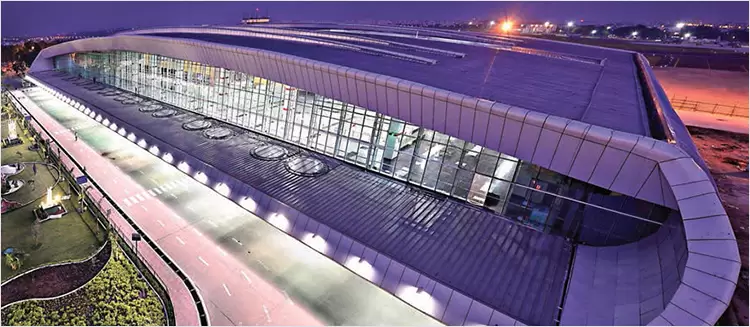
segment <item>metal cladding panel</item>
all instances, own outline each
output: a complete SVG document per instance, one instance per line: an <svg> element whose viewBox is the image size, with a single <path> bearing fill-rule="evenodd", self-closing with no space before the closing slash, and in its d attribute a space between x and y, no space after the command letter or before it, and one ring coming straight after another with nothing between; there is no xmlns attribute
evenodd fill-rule
<svg viewBox="0 0 750 327"><path fill-rule="evenodd" d="M42 73L39 78L102 109L110 114L183 152L227 175L218 178L231 182L229 175L262 192L256 199L267 196L293 208L366 246L391 257L432 278L470 296L528 324L549 325L554 323L571 250L570 244L561 237L541 233L509 221L491 212L442 196L427 192L318 154L250 132L234 136L224 141L208 140L199 133L184 130L179 116L168 119L157 119L132 107L126 108L113 100ZM258 140L280 145L295 153L299 151L324 161L332 171L319 177L302 177L288 172L281 161L262 161L249 155L250 145ZM332 206L330 199L338 199ZM273 212L262 212L262 216Z"/></svg>

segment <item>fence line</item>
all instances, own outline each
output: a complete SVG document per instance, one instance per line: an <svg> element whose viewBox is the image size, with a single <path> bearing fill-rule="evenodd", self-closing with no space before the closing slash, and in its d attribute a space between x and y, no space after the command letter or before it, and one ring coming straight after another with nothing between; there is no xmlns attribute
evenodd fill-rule
<svg viewBox="0 0 750 327"><path fill-rule="evenodd" d="M673 95L670 101L674 109L680 111L685 111L702 112L733 117L749 117L749 109L746 107L735 105L728 105L716 103L711 103L689 100L687 97L679 98Z"/></svg>

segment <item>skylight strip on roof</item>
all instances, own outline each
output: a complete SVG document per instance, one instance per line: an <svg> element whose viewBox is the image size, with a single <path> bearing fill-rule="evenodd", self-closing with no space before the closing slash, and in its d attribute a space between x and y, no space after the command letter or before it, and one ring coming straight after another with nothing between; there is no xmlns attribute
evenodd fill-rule
<svg viewBox="0 0 750 327"><path fill-rule="evenodd" d="M295 35L321 38L334 39L343 41L367 43L385 46L391 46L404 49L412 49L418 51L434 54L461 58L465 57L465 53L458 52L416 45L411 44L365 37L357 37L327 33L305 31L293 29L246 27L227 27L227 29L233 29L250 30L269 33L289 35Z"/></svg>

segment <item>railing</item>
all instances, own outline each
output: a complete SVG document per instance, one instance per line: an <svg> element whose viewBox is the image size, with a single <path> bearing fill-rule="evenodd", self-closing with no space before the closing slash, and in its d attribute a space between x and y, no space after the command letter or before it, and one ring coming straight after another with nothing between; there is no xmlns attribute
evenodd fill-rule
<svg viewBox="0 0 750 327"><path fill-rule="evenodd" d="M123 234L122 230L108 218L112 214L119 214L142 238L169 268L174 271L190 292L197 309L201 326L208 326L209 324L207 312L202 300L192 282L160 248L149 238L115 202L91 177L87 180L92 185L83 189L76 183L73 173L87 176L85 169L77 161L73 160L67 149L63 148L46 128L33 116L29 116L33 124L48 137L41 137L35 128L28 128L35 138L52 161L57 161L61 171L68 174L68 179L71 187L70 191L82 195L87 207L99 210L91 210L100 225L108 232L111 227L122 237L125 250L130 250L133 245L128 243L129 235ZM138 257L137 261L149 269L167 293L174 293L165 282L158 277L154 268L144 260ZM168 323L176 324L173 311L172 303L167 308L166 301L162 301L165 305L164 310L172 310L172 317L166 317ZM13 107L24 107L12 93L6 92L12 101ZM63 158L67 159L71 168L68 170L63 162ZM167 294L159 295L158 296L167 296ZM20 112L20 108L15 108ZM96 201L93 200L96 195Z"/></svg>
<svg viewBox="0 0 750 327"><path fill-rule="evenodd" d="M702 112L721 115L724 115L732 117L749 117L749 109L750 108L736 105L727 105L716 103L709 103L691 100L690 101L687 97L681 98L673 95L670 101L674 109L681 111L685 111Z"/></svg>

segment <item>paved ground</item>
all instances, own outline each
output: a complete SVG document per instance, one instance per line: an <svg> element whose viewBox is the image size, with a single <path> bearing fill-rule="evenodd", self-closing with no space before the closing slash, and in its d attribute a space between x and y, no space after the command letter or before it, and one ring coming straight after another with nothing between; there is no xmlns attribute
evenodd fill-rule
<svg viewBox="0 0 750 327"><path fill-rule="evenodd" d="M206 301L212 325L311 325L334 324L359 325L435 325L439 323L276 229L123 138L80 113L71 109L40 90L29 92L29 97L45 110L32 109L32 114L46 119L43 123L54 131L78 161L84 161L91 175L114 197L122 202L124 209L194 281ZM80 141L74 142L70 128L79 132Z"/></svg>
<svg viewBox="0 0 750 327"><path fill-rule="evenodd" d="M742 265L740 276L734 296L729 307L719 321L719 325L731 325L748 326L748 215L749 211L748 184L748 136L697 128L689 128L700 153L710 168L711 173L717 184L722 202L726 210L735 233L739 248Z"/></svg>
<svg viewBox="0 0 750 327"><path fill-rule="evenodd" d="M671 100L673 98L680 99L686 98L690 100L709 103L717 103L729 106L737 105L747 108L749 92L748 76L748 72L737 72L687 68L653 68L659 82Z"/></svg>

